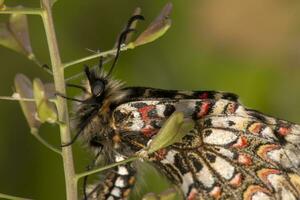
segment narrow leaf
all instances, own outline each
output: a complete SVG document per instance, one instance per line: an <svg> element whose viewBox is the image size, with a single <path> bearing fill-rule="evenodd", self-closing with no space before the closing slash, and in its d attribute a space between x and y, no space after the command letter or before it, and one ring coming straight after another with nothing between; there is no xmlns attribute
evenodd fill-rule
<svg viewBox="0 0 300 200"><path fill-rule="evenodd" d="M144 44L149 43L157 39L166 33L166 31L170 28L171 24L171 20L169 17L170 14L172 9L172 3L167 3L158 16L147 28L144 32L142 32L139 36L134 42L129 45L132 45L134 47L139 46Z"/></svg>
<svg viewBox="0 0 300 200"><path fill-rule="evenodd" d="M23 48L20 45L13 35L9 29L8 23L1 23L0 26L0 45L4 46L5 47L13 50L19 53L24 54L25 54L25 52Z"/></svg>
<svg viewBox="0 0 300 200"><path fill-rule="evenodd" d="M11 32L17 41L24 50L25 54L30 60L32 56L33 57L34 57L32 49L30 40L29 33L28 23L27 16L22 14L13 14L10 16L9 23L9 28ZM18 9L20 7L19 5Z"/></svg>
<svg viewBox="0 0 300 200"><path fill-rule="evenodd" d="M181 141L182 138L194 128L195 124L193 120L191 119L184 119L184 120L177 131L176 134L173 135L173 138L170 138L168 142L164 145L167 146L168 146Z"/></svg>
<svg viewBox="0 0 300 200"><path fill-rule="evenodd" d="M21 108L30 127L32 132L37 132L37 131L41 124L36 118L37 113L36 106L34 102L30 102L20 101ZM33 98L32 84L31 82L25 75L21 74L17 74L15 78L15 86L16 90L19 95L20 98Z"/></svg>
<svg viewBox="0 0 300 200"><path fill-rule="evenodd" d="M39 120L43 123L46 122L53 123L57 121L57 114L54 105L49 102L47 96L45 88L41 80L36 78L33 82L33 86L34 98L36 103L38 116Z"/></svg>
<svg viewBox="0 0 300 200"><path fill-rule="evenodd" d="M27 16L23 14L11 14L9 19L8 22L0 24L0 45L4 46L17 52L23 54L28 57L28 59L32 60L38 64L39 64L38 60L36 59L34 54L32 50L29 34L29 30L28 25ZM15 8L21 8L23 7L19 6Z"/></svg>
<svg viewBox="0 0 300 200"><path fill-rule="evenodd" d="M156 151L160 149L168 146L180 141L194 126L194 122L191 120L184 120L184 114L181 112L174 112L164 124L163 126L157 134L153 139L149 145L147 150L148 154L154 153Z"/></svg>

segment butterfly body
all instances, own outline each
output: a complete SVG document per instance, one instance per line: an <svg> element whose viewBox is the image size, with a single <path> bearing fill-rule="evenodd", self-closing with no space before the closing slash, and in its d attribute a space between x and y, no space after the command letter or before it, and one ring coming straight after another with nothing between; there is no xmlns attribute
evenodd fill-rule
<svg viewBox="0 0 300 200"><path fill-rule="evenodd" d="M238 100L237 96L231 93L210 91L173 91L158 89L138 87L126 87L121 83L107 76L102 72L90 71L86 87L87 93L83 95L84 102L77 107L77 114L79 118L77 125L88 147L94 151L96 155L100 153L108 163L118 162L136 154L140 150L146 148L149 143L155 136L168 118L176 111L183 113L185 117L194 120L196 126L183 137L182 141L160 150L150 155L148 160L175 185L181 188L184 198L191 200L198 199L300 199L300 152L299 148L300 138L300 126L286 121L274 118L244 107ZM134 164L125 164L108 171L102 181L89 190L89 199L126 199L135 182L136 170ZM94 81L100 83L105 88L95 89ZM102 91L97 97L97 91Z"/></svg>

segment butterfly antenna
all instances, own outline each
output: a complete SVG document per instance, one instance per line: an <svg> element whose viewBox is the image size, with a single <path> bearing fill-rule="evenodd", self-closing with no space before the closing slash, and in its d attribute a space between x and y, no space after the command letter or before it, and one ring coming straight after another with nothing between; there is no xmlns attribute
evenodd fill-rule
<svg viewBox="0 0 300 200"><path fill-rule="evenodd" d="M130 29L131 26L134 21L139 20L145 20L145 18L141 15L135 15L133 16L129 19L127 24L126 29Z"/></svg>
<svg viewBox="0 0 300 200"><path fill-rule="evenodd" d="M84 71L86 75L86 77L87 77L90 84L92 84L92 79L90 71L88 66L86 65L84 65Z"/></svg>
<svg viewBox="0 0 300 200"><path fill-rule="evenodd" d="M107 77L110 76L115 66L117 61L120 54L122 44L126 41L126 38L129 33L135 31L135 29L131 28L130 28L133 22L137 20L144 20L144 17L141 15L134 15L128 20L127 25L125 29L120 35L118 42L116 54L112 65L108 73Z"/></svg>
<svg viewBox="0 0 300 200"><path fill-rule="evenodd" d="M101 71L101 70L103 67L103 56L101 56L99 60L98 67L100 71Z"/></svg>
<svg viewBox="0 0 300 200"><path fill-rule="evenodd" d="M122 33L119 38L118 43L116 54L111 68L110 69L110 70L107 76L110 76L117 62L118 58L120 54L121 47L123 43L126 39L126 35L131 32L135 30L133 29L128 29L123 32Z"/></svg>

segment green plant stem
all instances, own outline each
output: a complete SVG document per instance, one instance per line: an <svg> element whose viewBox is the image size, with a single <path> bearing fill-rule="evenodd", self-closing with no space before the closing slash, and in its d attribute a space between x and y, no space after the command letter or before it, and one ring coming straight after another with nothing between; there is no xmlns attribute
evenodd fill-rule
<svg viewBox="0 0 300 200"><path fill-rule="evenodd" d="M66 93L64 78L64 69L61 60L58 47L53 21L51 9L51 4L49 0L41 0L41 6L43 10L42 17L48 44L51 61L53 71L54 81L56 91L62 94ZM72 149L71 145L70 145L63 148L62 149L63 167L64 167L66 190L66 194L67 200L78 200L77 191L77 183L75 179L75 173ZM69 143L71 140L68 111L67 103L65 99L61 97L57 97L57 102L56 104L58 112L58 117L60 122L62 122L60 126L60 130L61 142L63 144Z"/></svg>
<svg viewBox="0 0 300 200"><path fill-rule="evenodd" d="M37 133L33 133L33 136L41 143L46 147L56 153L60 155L62 155L62 151L58 149L52 145L50 144L45 140Z"/></svg>
<svg viewBox="0 0 300 200"><path fill-rule="evenodd" d="M36 100L32 98L15 97L11 96L0 96L0 100L3 100L16 101L32 102L35 102ZM47 99L49 102L56 103L56 99Z"/></svg>
<svg viewBox="0 0 300 200"><path fill-rule="evenodd" d="M36 15L41 15L42 13L42 9L38 8L13 8L5 7L1 9L0 10L0 14L19 14Z"/></svg>
<svg viewBox="0 0 300 200"><path fill-rule="evenodd" d="M18 197L10 195L0 193L0 197L1 199L16 200L30 200L32 199L26 198Z"/></svg>
<svg viewBox="0 0 300 200"><path fill-rule="evenodd" d="M108 165L101 167L85 172L78 174L77 173L75 177L77 181L81 178L97 173L98 173L105 170L112 168L119 165L134 161L135 160L139 159L139 157L133 156L135 157L131 157L122 161L118 162Z"/></svg>
<svg viewBox="0 0 300 200"><path fill-rule="evenodd" d="M35 99L29 98L22 98L7 96L0 96L0 99L3 100L18 101L34 102L35 102Z"/></svg>
<svg viewBox="0 0 300 200"><path fill-rule="evenodd" d="M92 55L79 59L65 63L63 65L65 69L69 67L70 66L78 64L92 59L102 57L100 56L105 57L112 55L115 55L117 51L117 49L113 49L108 51L96 53ZM133 49L131 47L125 46L121 48L121 51L125 51L129 49Z"/></svg>

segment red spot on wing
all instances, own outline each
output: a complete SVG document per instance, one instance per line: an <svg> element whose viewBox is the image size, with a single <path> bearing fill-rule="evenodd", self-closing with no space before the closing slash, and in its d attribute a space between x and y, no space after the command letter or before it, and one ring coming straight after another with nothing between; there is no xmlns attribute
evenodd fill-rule
<svg viewBox="0 0 300 200"><path fill-rule="evenodd" d="M285 136L289 134L291 130L289 127L281 127L278 129L278 133L282 136Z"/></svg>
<svg viewBox="0 0 300 200"><path fill-rule="evenodd" d="M230 180L229 184L234 187L236 188L240 186L242 183L242 175L243 174L239 173L237 174Z"/></svg>
<svg viewBox="0 0 300 200"><path fill-rule="evenodd" d="M145 126L147 127L141 129L141 131L145 136L150 138L156 134L159 130L149 126Z"/></svg>
<svg viewBox="0 0 300 200"><path fill-rule="evenodd" d="M249 128L248 129L250 132L251 133L258 135L262 130L263 126L261 123L256 122L256 123L251 124Z"/></svg>
<svg viewBox="0 0 300 200"><path fill-rule="evenodd" d="M241 164L249 166L250 165L252 165L253 161L252 163L252 159L250 155L244 154L239 154L238 158L238 162Z"/></svg>
<svg viewBox="0 0 300 200"><path fill-rule="evenodd" d="M252 200L253 195L259 192L265 193L267 195L271 195L270 191L265 188L262 187L257 185L250 185L244 193L243 195L243 199L246 200Z"/></svg>
<svg viewBox="0 0 300 200"><path fill-rule="evenodd" d="M200 107L200 109L198 113L197 112L197 117L200 118L208 114L209 110L211 106L211 102L207 101L203 101Z"/></svg>
<svg viewBox="0 0 300 200"><path fill-rule="evenodd" d="M152 120L150 116L149 118L149 113L150 111L155 109L156 108L155 105L147 105L138 109L139 114L140 112L141 120L143 121L145 125L141 130L141 131L145 136L150 138L158 132L158 129L150 125L150 124L153 119Z"/></svg>
<svg viewBox="0 0 300 200"><path fill-rule="evenodd" d="M194 187L190 192L187 198L187 200L197 200L198 198L198 192Z"/></svg>
<svg viewBox="0 0 300 200"><path fill-rule="evenodd" d="M215 186L209 194L213 197L215 198L213 199L220 199L222 192L221 187L219 186Z"/></svg>
<svg viewBox="0 0 300 200"><path fill-rule="evenodd" d="M266 144L268 145L264 145L260 146L257 152L257 156L258 155L263 159L273 164L277 164L275 162L270 159L269 158L267 154L272 151L279 149L280 149L280 146L275 144Z"/></svg>
<svg viewBox="0 0 300 200"><path fill-rule="evenodd" d="M155 110L155 106L153 105L148 105L143 107L142 107L138 109L138 111L141 115L141 117L143 121L147 121L149 120L149 116L148 115L149 111L153 110L154 108Z"/></svg>
<svg viewBox="0 0 300 200"><path fill-rule="evenodd" d="M246 137L245 136L241 136L241 138L240 136L236 143L232 145L232 147L239 148L243 148L247 146L248 146L248 142Z"/></svg>
<svg viewBox="0 0 300 200"><path fill-rule="evenodd" d="M230 102L232 103L228 103L226 109L226 111L224 111L228 114L232 114L235 113L239 106L237 103Z"/></svg>
<svg viewBox="0 0 300 200"><path fill-rule="evenodd" d="M274 169L263 169L259 170L257 174L258 174L258 176L264 183L269 184L270 184L271 187L271 184L268 179L268 176L272 174L278 174L282 173L278 170Z"/></svg>

